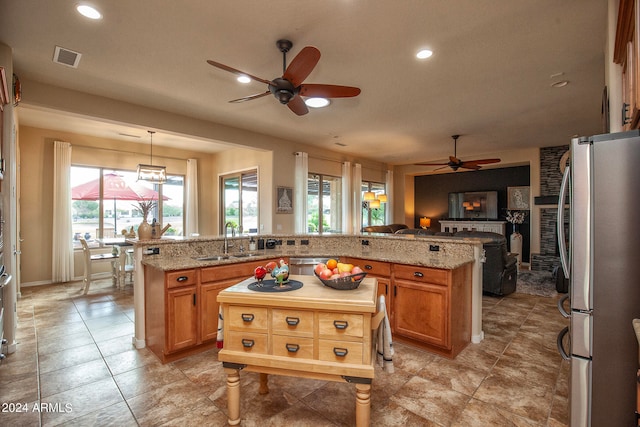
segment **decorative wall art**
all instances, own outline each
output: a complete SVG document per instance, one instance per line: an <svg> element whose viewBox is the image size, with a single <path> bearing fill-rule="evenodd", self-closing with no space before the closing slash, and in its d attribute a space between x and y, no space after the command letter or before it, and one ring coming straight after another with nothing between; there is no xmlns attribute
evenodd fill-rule
<svg viewBox="0 0 640 427"><path fill-rule="evenodd" d="M530 210L530 186L519 186L517 187L507 187L507 210Z"/></svg>
<svg viewBox="0 0 640 427"><path fill-rule="evenodd" d="M276 213L282 213L289 214L293 213L293 188L287 187L277 187L276 196L276 207L277 205Z"/></svg>

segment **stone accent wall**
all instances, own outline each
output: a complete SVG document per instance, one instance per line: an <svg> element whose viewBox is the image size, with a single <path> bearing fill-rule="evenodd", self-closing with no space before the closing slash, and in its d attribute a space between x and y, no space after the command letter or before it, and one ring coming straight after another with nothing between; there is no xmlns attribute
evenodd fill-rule
<svg viewBox="0 0 640 427"><path fill-rule="evenodd" d="M551 272L555 266L560 265L560 260L556 250L557 243L556 238L557 208L549 206L540 209L540 253L531 255L531 263L530 267L532 271L547 271ZM554 197L558 196L562 179L562 175L559 167L559 163L562 156L570 147L568 146L546 147L540 149L540 196ZM568 229L568 210L565 214L565 229Z"/></svg>

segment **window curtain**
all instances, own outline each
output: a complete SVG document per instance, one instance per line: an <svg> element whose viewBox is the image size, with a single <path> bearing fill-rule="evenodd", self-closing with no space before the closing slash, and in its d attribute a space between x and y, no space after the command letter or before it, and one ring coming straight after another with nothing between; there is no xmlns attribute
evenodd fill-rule
<svg viewBox="0 0 640 427"><path fill-rule="evenodd" d="M294 206L295 222L295 232L299 234L304 234L308 233L307 218L307 207L308 185L308 153L304 152L295 152L295 184L294 188L295 196Z"/></svg>
<svg viewBox="0 0 640 427"><path fill-rule="evenodd" d="M352 187L351 162L342 162L342 225L343 229L342 232L346 234L353 234L353 201L351 196L353 192Z"/></svg>
<svg viewBox="0 0 640 427"><path fill-rule="evenodd" d="M198 193L197 189L198 185L197 175L198 175L197 159L187 159L186 186L186 195L185 206L186 210L185 227L185 236L197 235L199 222L198 215Z"/></svg>
<svg viewBox="0 0 640 427"><path fill-rule="evenodd" d="M394 218L393 211L394 198L393 195L393 170L386 170L385 190L387 195L387 204L385 208L385 218L386 224L390 224L394 223L393 218Z"/></svg>
<svg viewBox="0 0 640 427"><path fill-rule="evenodd" d="M361 192L362 184L362 169L361 164L355 163L353 170L353 216L353 230L354 234L360 233L362 229L362 190Z"/></svg>
<svg viewBox="0 0 640 427"><path fill-rule="evenodd" d="M71 166L71 144L66 142L54 141L54 148L53 206L53 228L52 273L52 281L56 283L72 281L74 277L74 269L72 219L70 170Z"/></svg>

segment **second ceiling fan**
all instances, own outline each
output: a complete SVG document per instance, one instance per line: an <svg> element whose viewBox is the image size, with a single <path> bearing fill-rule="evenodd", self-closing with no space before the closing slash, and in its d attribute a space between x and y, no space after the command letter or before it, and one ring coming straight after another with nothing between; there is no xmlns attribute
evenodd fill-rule
<svg viewBox="0 0 640 427"><path fill-rule="evenodd" d="M457 158L457 141L460 135L452 135L454 142L454 155L449 157L449 162L445 163L416 163L416 165L425 166L443 166L434 170L439 170L444 168L449 167L456 172L459 168L474 170L482 169L480 165L488 164L497 163L501 161L499 158L483 159L467 161L463 161Z"/></svg>
<svg viewBox="0 0 640 427"><path fill-rule="evenodd" d="M302 97L318 97L327 98L354 97L360 94L361 90L356 87L321 84L303 84L303 82L312 71L320 59L320 52L316 47L307 46L303 48L287 67L286 60L286 54L293 45L291 41L282 39L277 41L276 45L283 55L283 76L271 80L263 79L215 61L207 60L210 65L240 76L245 76L251 79L268 85L268 91L229 101L233 103L242 102L257 99L273 93L280 103L288 106L291 111L300 116L307 114L309 110Z"/></svg>

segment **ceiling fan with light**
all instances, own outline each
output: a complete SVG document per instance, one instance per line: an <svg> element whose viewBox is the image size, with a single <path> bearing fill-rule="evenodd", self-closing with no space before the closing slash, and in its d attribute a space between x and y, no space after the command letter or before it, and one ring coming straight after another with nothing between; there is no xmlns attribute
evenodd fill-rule
<svg viewBox="0 0 640 427"><path fill-rule="evenodd" d="M502 161L498 158L486 159L473 160L469 161L463 161L457 158L457 141L460 135L452 135L454 142L454 155L449 157L449 162L445 163L416 163L416 165L425 166L443 166L434 170L438 170L443 169L449 166L452 170L456 171L460 168L473 170L477 170L482 169L480 165L496 163Z"/></svg>
<svg viewBox="0 0 640 427"><path fill-rule="evenodd" d="M303 48L287 67L286 60L286 54L293 45L291 41L282 39L277 41L276 45L283 55L283 76L271 80L263 79L215 61L207 60L210 65L240 76L245 76L251 79L268 85L268 91L229 101L235 103L257 99L272 93L281 104L287 105L291 111L300 116L307 114L309 110L302 97L316 97L329 98L352 97L358 96L362 90L356 87L322 84L303 84L303 82L312 71L320 59L320 52L316 47L308 46Z"/></svg>

